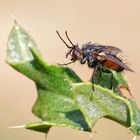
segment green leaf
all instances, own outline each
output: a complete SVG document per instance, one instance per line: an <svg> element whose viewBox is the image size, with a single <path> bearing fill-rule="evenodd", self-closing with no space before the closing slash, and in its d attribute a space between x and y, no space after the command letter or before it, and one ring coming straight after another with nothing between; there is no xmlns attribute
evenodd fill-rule
<svg viewBox="0 0 140 140"><path fill-rule="evenodd" d="M130 127L132 132L136 135L139 135L140 125L140 112L134 100L125 99L114 93L105 86L106 82L105 81L108 76L106 77L104 73L101 78L105 79L101 81L100 85L95 85L95 89L94 93L91 87L91 83L86 83L81 81L79 77L70 69L66 67L62 67L58 65L51 65L45 62L37 49L37 45L24 29L17 24L15 24L9 36L7 51L7 63L9 64L18 71L22 73L34 81L36 85L37 89L38 96L36 101L33 107L32 112L43 121L26 124L25 128L41 132L47 133L52 126L59 126L68 127L83 131L87 131L91 132L93 127L99 118L104 117L117 122L126 127ZM125 82L122 76L120 76L123 79L117 79L119 76L116 77L116 83ZM117 84L113 86L117 90Z"/></svg>
<svg viewBox="0 0 140 140"><path fill-rule="evenodd" d="M73 84L74 90L75 99L85 117L90 126L93 126L97 120L98 119L102 117L106 117L113 120L125 125L125 126L129 126L130 121L128 120L127 116L128 112L128 108L127 106L121 98L121 97L115 95L114 93L107 89L105 89L100 86L97 86L96 84L95 92L92 92L92 88L90 83L82 83L78 84Z"/></svg>
<svg viewBox="0 0 140 140"><path fill-rule="evenodd" d="M91 131L84 119L84 118L81 112L74 102L72 92L70 89L70 83L76 82L80 82L81 81L76 74L67 68L63 68L59 66L55 65L50 65L44 62L39 55L38 51L34 48L34 46L36 47L35 43L31 43L32 41L31 37L18 25L15 25L11 32L9 36L9 41L13 40L15 45L14 48L18 47L20 49L17 49L11 50L11 43L8 43L7 54L7 62L13 67L17 70L21 72L34 81L37 87L38 95L38 97L34 105L32 110L35 115L42 119L43 122L40 124L42 129L37 129L39 132L39 130L43 132L45 131L44 129L46 128L46 133L47 132L50 126L56 125L60 126L64 126L74 128L80 130L87 131ZM20 56L24 50L29 50L28 54L24 53L25 57L20 57L21 59L14 58L16 57L11 57L12 53L14 53L14 52ZM31 129L36 130L36 122L34 127L34 125L27 125L26 128L30 128ZM18 44L20 44L20 40L22 40L23 46L29 48L27 49L23 48ZM48 126L46 127L42 127L42 124L47 122ZM30 45L28 43L29 41ZM27 38L27 43L26 41Z"/></svg>

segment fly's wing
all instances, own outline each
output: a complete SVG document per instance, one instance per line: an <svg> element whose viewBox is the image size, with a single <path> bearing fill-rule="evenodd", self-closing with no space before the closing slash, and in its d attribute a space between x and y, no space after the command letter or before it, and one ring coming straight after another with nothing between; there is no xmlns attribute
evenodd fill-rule
<svg viewBox="0 0 140 140"><path fill-rule="evenodd" d="M109 52L115 55L117 55L119 53L123 51L119 48L112 46L105 46L105 48L108 54L108 52Z"/></svg>
<svg viewBox="0 0 140 140"><path fill-rule="evenodd" d="M110 54L107 54L103 56L104 58L113 62L116 64L117 64L124 69L129 71L134 72L131 68L129 68L126 64L122 62L122 60L115 56Z"/></svg>
<svg viewBox="0 0 140 140"><path fill-rule="evenodd" d="M113 46L103 45L97 43L93 43L89 42L87 43L82 46L82 50L84 51L88 51L92 52L101 53L102 52L106 54L106 53L110 53L111 54L116 55L121 52L123 51L119 48Z"/></svg>
<svg viewBox="0 0 140 140"><path fill-rule="evenodd" d="M112 46L104 45L96 44L99 49L100 47L100 50L106 54L109 53L115 55L116 55L121 52L123 51L119 48Z"/></svg>

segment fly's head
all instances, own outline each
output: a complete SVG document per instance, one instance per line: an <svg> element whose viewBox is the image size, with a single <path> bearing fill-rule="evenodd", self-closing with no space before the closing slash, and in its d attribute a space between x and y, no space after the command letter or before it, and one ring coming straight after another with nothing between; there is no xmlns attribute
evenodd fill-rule
<svg viewBox="0 0 140 140"><path fill-rule="evenodd" d="M65 33L66 37L72 46L69 46L65 41L60 35L58 31L56 31L57 34L62 41L67 47L68 49L69 47L69 51L66 53L66 57L67 59L70 55L70 60L73 62L77 61L75 60L80 60L80 59L82 56L82 51L79 47L77 43L76 45L74 44L73 44L69 37L67 33L67 31L65 31Z"/></svg>

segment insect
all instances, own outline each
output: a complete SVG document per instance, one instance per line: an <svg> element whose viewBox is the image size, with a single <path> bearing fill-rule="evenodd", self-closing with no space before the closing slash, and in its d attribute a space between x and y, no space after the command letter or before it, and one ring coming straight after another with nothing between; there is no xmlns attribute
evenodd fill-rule
<svg viewBox="0 0 140 140"><path fill-rule="evenodd" d="M92 87L94 91L94 78L97 71L100 71L100 77L103 70L105 71L103 72L108 72L112 73L109 69L113 70L117 72L121 72L125 70L127 70L132 72L134 71L130 68L124 63L122 58L118 57L118 53L119 55L122 51L122 50L116 47L112 46L98 44L89 42L81 46L81 49L78 44L75 45L70 39L66 30L65 33L66 37L71 45L70 47L61 36L57 30L56 32L57 34L62 41L69 49L69 50L66 54L66 59L69 55L71 58L69 63L66 63L61 65L66 65L76 62L74 61L78 61L82 64L88 63L87 64L89 68L94 68L94 70L92 76ZM118 86L119 92L121 88L126 89L129 93L131 97L132 95L128 86ZM113 78L113 74L111 74L111 83L112 83ZM110 88L111 90L112 88L112 84L111 84Z"/></svg>

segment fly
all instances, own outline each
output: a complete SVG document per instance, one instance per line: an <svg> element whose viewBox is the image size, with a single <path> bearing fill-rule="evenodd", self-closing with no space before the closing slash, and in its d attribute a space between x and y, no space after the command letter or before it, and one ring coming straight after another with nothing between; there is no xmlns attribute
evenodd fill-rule
<svg viewBox="0 0 140 140"><path fill-rule="evenodd" d="M74 61L78 61L82 64L88 63L87 64L89 68L94 68L94 70L92 76L92 87L94 91L94 78L97 71L100 71L100 73L102 72L102 68L110 69L115 71L117 72L121 72L125 70L127 70L133 72L133 70L125 64L121 58L117 56L123 51L121 49L113 46L104 45L93 43L90 42L85 44L81 46L81 49L78 44L75 45L70 39L66 30L65 33L66 37L71 45L70 47L61 36L57 30L56 32L57 34L62 41L67 47L70 50L66 53L66 57L67 59L69 55L71 57L70 60L72 60L68 63L63 64L61 65L66 65L76 62ZM122 86L121 86L117 88L120 89L121 87L126 89L129 93L132 98L132 95L127 85L126 87ZM113 79L113 75L111 73L111 80ZM112 88L112 83L110 88L111 90Z"/></svg>

